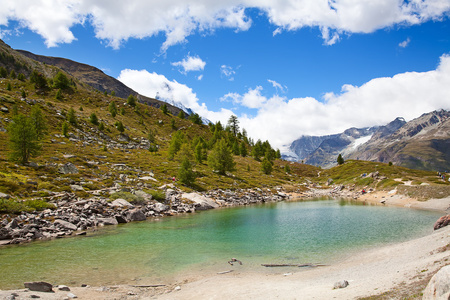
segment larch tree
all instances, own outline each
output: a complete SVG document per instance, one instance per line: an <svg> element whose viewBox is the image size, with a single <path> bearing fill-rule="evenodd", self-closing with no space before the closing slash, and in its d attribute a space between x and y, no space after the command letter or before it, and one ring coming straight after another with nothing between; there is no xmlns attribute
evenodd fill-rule
<svg viewBox="0 0 450 300"><path fill-rule="evenodd" d="M11 151L9 154L11 160L20 162L22 164L28 163L31 157L34 157L39 155L41 148L36 130L32 119L22 114L17 114L19 115L14 116L11 122L8 127L9 141L9 147Z"/></svg>
<svg viewBox="0 0 450 300"><path fill-rule="evenodd" d="M232 153L227 144L225 139L221 139L221 140L217 142L211 152L208 156L208 164L211 168L217 172L222 175L226 175L227 170L228 171L232 172L235 168L235 164Z"/></svg>

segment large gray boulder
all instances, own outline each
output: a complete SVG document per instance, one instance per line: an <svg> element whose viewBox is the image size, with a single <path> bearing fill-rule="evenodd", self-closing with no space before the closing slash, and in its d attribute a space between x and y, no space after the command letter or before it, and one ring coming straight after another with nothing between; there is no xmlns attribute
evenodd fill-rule
<svg viewBox="0 0 450 300"><path fill-rule="evenodd" d="M120 198L118 199L117 199L112 202L111 201L111 206L116 207L129 207L131 208L135 206L127 201L127 200Z"/></svg>
<svg viewBox="0 0 450 300"><path fill-rule="evenodd" d="M169 207L166 205L162 203L158 203L160 202L154 204L153 209L155 212L160 213L167 210Z"/></svg>
<svg viewBox="0 0 450 300"><path fill-rule="evenodd" d="M197 193L183 193L182 195L182 199L186 199L190 201L195 203L196 210L204 210L211 209L219 207L219 204L218 204L211 198L201 195Z"/></svg>
<svg viewBox="0 0 450 300"><path fill-rule="evenodd" d="M66 221L59 219L58 219L54 221L54 224L58 224L62 226L63 228L74 231L77 230L77 226L76 225Z"/></svg>
<svg viewBox="0 0 450 300"><path fill-rule="evenodd" d="M78 174L79 172L78 168L73 164L69 162L63 165L59 168L59 172L63 174Z"/></svg>
<svg viewBox="0 0 450 300"><path fill-rule="evenodd" d="M98 222L103 224L104 225L118 225L118 222L116 218L114 217L110 218L98 218Z"/></svg>
<svg viewBox="0 0 450 300"><path fill-rule="evenodd" d="M343 280L336 282L333 287L333 289L339 289L346 288L349 284L347 280Z"/></svg>
<svg viewBox="0 0 450 300"><path fill-rule="evenodd" d="M53 287L50 283L44 282L40 281L42 282L25 282L24 285L26 289L27 287L30 291L47 292L53 292L52 287Z"/></svg>
<svg viewBox="0 0 450 300"><path fill-rule="evenodd" d="M441 268L431 279L423 293L423 300L446 300L450 299L450 265Z"/></svg>
<svg viewBox="0 0 450 300"><path fill-rule="evenodd" d="M135 209L128 212L127 213L127 217L129 221L145 221L146 219L145 213L141 210L139 209Z"/></svg>
<svg viewBox="0 0 450 300"><path fill-rule="evenodd" d="M10 197L10 195L3 193L0 192L0 198L2 198L9 199Z"/></svg>
<svg viewBox="0 0 450 300"><path fill-rule="evenodd" d="M434 225L434 230L436 230L446 226L450 223L450 215L446 215L439 218Z"/></svg>

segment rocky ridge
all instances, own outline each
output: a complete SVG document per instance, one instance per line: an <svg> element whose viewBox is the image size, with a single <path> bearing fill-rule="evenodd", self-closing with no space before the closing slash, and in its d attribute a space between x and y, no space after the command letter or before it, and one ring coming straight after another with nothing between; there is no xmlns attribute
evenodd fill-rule
<svg viewBox="0 0 450 300"><path fill-rule="evenodd" d="M308 164L329 168L337 165L337 158L340 153L345 160L349 159L373 161L387 163L391 162L404 167L415 169L444 171L450 169L449 163L450 159L450 111L440 110L424 114L419 117L408 122L399 117L385 126L366 128L351 128L339 134L324 136L304 136L293 142L289 149L298 157L283 157L290 160L302 161Z"/></svg>

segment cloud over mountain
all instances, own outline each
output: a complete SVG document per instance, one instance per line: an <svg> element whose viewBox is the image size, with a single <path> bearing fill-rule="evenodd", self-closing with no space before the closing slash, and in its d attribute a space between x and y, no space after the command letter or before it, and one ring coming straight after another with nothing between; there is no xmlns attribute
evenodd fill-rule
<svg viewBox="0 0 450 300"><path fill-rule="evenodd" d="M249 135L257 139L268 140L278 148L291 142L302 135L324 135L340 132L352 126L363 127L385 124L400 116L408 120L418 117L423 113L439 109L450 109L450 55L443 55L437 68L427 72L410 72L398 74L392 77L375 78L360 86L344 85L340 94L330 93L325 94L323 99L316 99L311 97L287 99L276 94L269 96L264 94L263 86L251 87L245 94L229 93L222 97L221 101L230 101L237 105L249 108L255 111L254 115L244 114L238 115L242 128L246 129ZM160 97L180 102L187 107L191 108L196 112L214 122L219 121L226 123L228 119L235 112L225 109L215 112L209 110L205 103L200 103L198 97L188 86L169 80L165 76L145 71L123 70L118 79L135 90L147 96L153 97L158 93Z"/></svg>

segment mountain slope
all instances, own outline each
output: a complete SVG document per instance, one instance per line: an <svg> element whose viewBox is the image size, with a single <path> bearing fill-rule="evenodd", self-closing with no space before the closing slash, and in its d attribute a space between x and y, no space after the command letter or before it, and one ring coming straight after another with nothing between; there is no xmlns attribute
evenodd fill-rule
<svg viewBox="0 0 450 300"><path fill-rule="evenodd" d="M345 153L349 154L353 152L356 147L363 141L367 140L376 131L377 127L373 127L369 128L350 128L340 134L329 135L325 136L304 136L293 142L289 149L297 155L298 161L302 161L308 164L329 168L336 165L337 156L342 153L345 154Z"/></svg>
<svg viewBox="0 0 450 300"><path fill-rule="evenodd" d="M22 50L14 50L18 53L26 57L36 61L57 67L69 74L81 82L90 86L96 90L103 92L111 93L113 90L117 97L126 99L129 95L133 95L137 96L138 101L154 107L159 108L164 104L166 104L169 112L174 115L178 115L181 109L171 104L152 98L141 95L118 80L106 74L98 68L77 62L64 58L43 56L34 54L30 52Z"/></svg>
<svg viewBox="0 0 450 300"><path fill-rule="evenodd" d="M450 169L450 111L440 110L425 114L405 124L392 133L375 135L365 144L360 147L358 151L349 156L349 158L374 161L387 162L392 162L396 164L411 168L433 170L440 170L444 171Z"/></svg>
<svg viewBox="0 0 450 300"><path fill-rule="evenodd" d="M446 171L450 169L450 112L443 110L424 114L420 117L408 122L399 117L385 126L358 129L351 128L339 134L324 136L303 136L291 144L290 148L297 156L296 160L317 166L329 168L335 165L337 157L340 153L346 159L374 161L387 163L391 162L401 166L417 169Z"/></svg>

